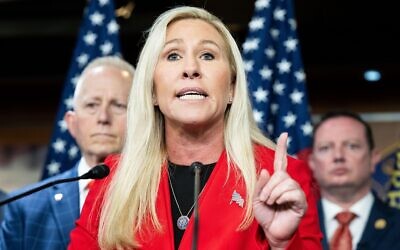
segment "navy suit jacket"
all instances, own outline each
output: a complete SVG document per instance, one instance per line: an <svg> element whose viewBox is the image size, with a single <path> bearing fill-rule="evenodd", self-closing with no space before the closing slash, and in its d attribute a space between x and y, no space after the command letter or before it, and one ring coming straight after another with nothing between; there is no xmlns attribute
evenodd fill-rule
<svg viewBox="0 0 400 250"><path fill-rule="evenodd" d="M66 249L70 240L69 233L75 226L75 222L80 213L79 208L79 183L76 181L56 185L25 197L10 203L6 206L4 219L1 224L0 237L0 250L8 249L12 250L16 249L20 250L24 249L35 250L48 250L53 249L55 250ZM74 168L61 174L38 183L26 188L22 191L35 187L56 179L75 177L77 176L77 167Z"/></svg>
<svg viewBox="0 0 400 250"><path fill-rule="evenodd" d="M384 203L377 197L375 195L375 200L373 205L365 228L362 234L360 242L357 245L357 250L389 250L400 249L400 210L390 207ZM329 250L329 246L326 237L326 232L324 222L324 216L321 201L319 201L318 206L319 218L321 230L324 236L323 241L323 250Z"/></svg>
<svg viewBox="0 0 400 250"><path fill-rule="evenodd" d="M7 197L6 193L4 193L4 192L0 190L0 201L2 201L6 199ZM3 212L4 214L3 210L4 210L3 206L0 206L0 224L3 218Z"/></svg>

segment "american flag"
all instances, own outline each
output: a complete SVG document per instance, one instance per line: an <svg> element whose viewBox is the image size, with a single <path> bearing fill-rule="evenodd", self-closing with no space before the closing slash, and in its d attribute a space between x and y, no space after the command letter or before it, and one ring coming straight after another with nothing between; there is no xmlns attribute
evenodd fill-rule
<svg viewBox="0 0 400 250"><path fill-rule="evenodd" d="M74 51L67 77L65 82L61 100L57 114L50 143L48 147L48 151L42 176L42 179L55 175L71 168L75 165L80 158L80 154L79 149L75 141L69 133L63 118L66 111L72 109L72 99L75 87L80 74L86 65L92 60L100 56L115 55L120 55L119 26L116 20L113 0L90 0L85 10L78 37L76 47Z"/></svg>
<svg viewBox="0 0 400 250"><path fill-rule="evenodd" d="M242 48L244 62L249 84L249 89L253 106L253 115L259 126L269 138L275 139L283 132L288 132L288 154L299 154L301 150L308 149L311 144L312 128L311 119L309 111L305 82L305 75L302 63L298 38L296 32L296 24L291 0L256 0L253 16L249 24L249 32Z"/></svg>

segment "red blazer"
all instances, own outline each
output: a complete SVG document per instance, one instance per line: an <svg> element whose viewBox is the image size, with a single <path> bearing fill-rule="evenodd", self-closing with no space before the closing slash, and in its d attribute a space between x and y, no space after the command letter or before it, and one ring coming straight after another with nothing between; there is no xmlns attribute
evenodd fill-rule
<svg viewBox="0 0 400 250"><path fill-rule="evenodd" d="M218 161L199 199L199 226L198 249L227 249L231 250L256 249L269 249L268 243L255 218L247 230L237 231L238 226L242 220L246 203L251 201L244 201L243 208L232 197L235 192L245 199L245 183L236 181L235 171L231 171L227 179L227 162L225 151ZM287 170L290 176L300 184L306 195L308 203L308 209L299 226L298 230L292 239L288 249L307 250L322 249L321 242L322 235L320 231L315 196L312 187L311 173L307 166L302 162L289 157ZM95 202L96 198L103 199L103 189L111 181L110 176L105 179L96 181L87 197L80 219L76 223L77 227L71 232L71 242L68 249L99 249L97 241L99 206L100 202ZM174 233L171 214L170 194L166 172L167 167L164 167L160 183L156 206L157 215L163 227L163 232L159 233L149 226L147 232L136 236L144 250L174 250ZM256 156L258 167L266 169L271 173L273 172L273 161L274 151L260 146L256 146ZM189 224L180 243L179 250L187 250L191 249L193 230L192 219ZM110 166L115 165L116 159L107 159L105 163ZM92 216L89 215L94 208Z"/></svg>

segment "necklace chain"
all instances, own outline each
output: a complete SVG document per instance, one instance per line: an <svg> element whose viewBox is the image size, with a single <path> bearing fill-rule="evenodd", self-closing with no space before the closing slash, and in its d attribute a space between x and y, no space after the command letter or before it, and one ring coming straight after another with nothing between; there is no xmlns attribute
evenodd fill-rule
<svg viewBox="0 0 400 250"><path fill-rule="evenodd" d="M183 214L177 199L172 183L169 170L169 166L167 171L169 183L172 193L173 197L179 211L180 215L176 222L177 227L181 230L185 230L186 229L188 224L189 224L190 218L188 217L190 213L193 209L198 201L198 200L204 189L204 187L203 187L198 196L189 210L186 215ZM208 167L205 175L204 173L203 180L204 181L207 176L207 174L209 169ZM170 164L169 162L168 166Z"/></svg>
<svg viewBox="0 0 400 250"><path fill-rule="evenodd" d="M182 212L179 204L176 197L170 176L169 171L168 170L168 176L169 182L173 196L174 199L181 216L184 216ZM197 202L198 201L194 201L194 202L190 209L186 215L187 216L188 216L194 207Z"/></svg>

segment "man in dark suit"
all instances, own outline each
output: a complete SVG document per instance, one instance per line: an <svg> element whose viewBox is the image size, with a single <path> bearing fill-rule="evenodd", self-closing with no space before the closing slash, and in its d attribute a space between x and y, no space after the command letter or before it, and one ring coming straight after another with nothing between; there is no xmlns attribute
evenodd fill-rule
<svg viewBox="0 0 400 250"><path fill-rule="evenodd" d="M400 249L400 211L384 204L371 190L371 181L376 163L379 159L379 155L374 149L374 143L371 127L356 114L348 112L332 112L323 116L320 122L315 126L312 152L309 159L309 164L320 187L321 198L318 205L321 229L324 235L323 244L324 249L336 250L355 249L359 250L364 249L384 250L389 249ZM340 222L347 217L347 222Z"/></svg>
<svg viewBox="0 0 400 250"><path fill-rule="evenodd" d="M134 72L133 66L117 57L102 57L95 60L88 65L82 73L76 87L73 100L74 110L67 111L64 118L70 133L75 139L81 150L82 157L78 164L70 170L34 185L37 186L54 179L74 177L84 174L92 167L103 162L106 156L120 151L125 140L126 122L126 109ZM75 226L74 221L78 218L88 191L89 180L81 180L77 182L60 184L33 194L11 203L6 207L4 220L1 225L0 236L0 249L52 249L56 250L66 249L70 240L69 233Z"/></svg>

